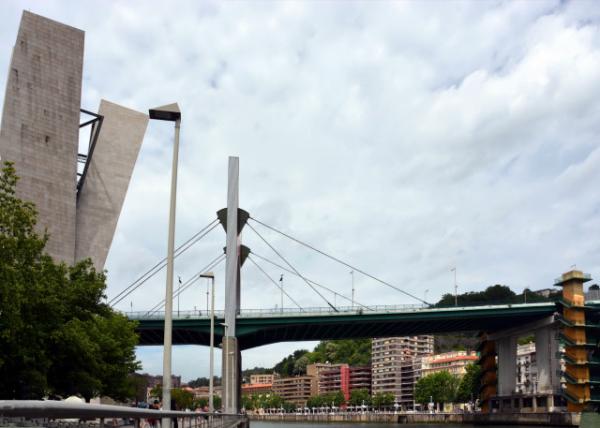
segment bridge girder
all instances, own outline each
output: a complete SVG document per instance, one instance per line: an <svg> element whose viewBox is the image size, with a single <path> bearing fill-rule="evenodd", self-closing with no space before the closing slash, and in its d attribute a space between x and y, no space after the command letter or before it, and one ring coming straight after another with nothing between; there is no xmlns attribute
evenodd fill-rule
<svg viewBox="0 0 600 428"><path fill-rule="evenodd" d="M236 334L241 350L284 341L297 341L370 338L377 337L414 335L456 332L494 332L508 329L539 321L556 313L555 303L539 304L529 305L503 305L473 308L429 309L399 313L327 314L311 316L301 315L253 317L240 317L236 320L237 328ZM173 328L173 343L181 345L209 345L210 320L206 318L174 319ZM158 319L152 320L139 320L137 330L140 335L140 345L162 345L163 320ZM219 318L216 322L215 339L218 344L224 333L220 323L224 321Z"/></svg>

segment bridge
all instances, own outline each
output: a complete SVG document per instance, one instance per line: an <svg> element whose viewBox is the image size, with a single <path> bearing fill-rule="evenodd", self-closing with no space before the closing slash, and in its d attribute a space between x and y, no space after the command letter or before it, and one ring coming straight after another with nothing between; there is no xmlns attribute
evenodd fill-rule
<svg viewBox="0 0 600 428"><path fill-rule="evenodd" d="M491 304L482 306L439 308L397 286L344 261L257 219L238 207L238 158L229 158L228 206L217 213L217 218L175 250L174 258L221 224L226 232L225 254L221 254L185 283L178 293L183 291L221 262L225 260L225 308L212 318L205 312L194 311L172 312L172 294L147 311L127 314L129 318L136 320L141 345L186 345L208 345L212 338L223 347L223 401L226 412L235 413L240 408L241 351L255 347L279 342L294 341L402 336L456 332L472 332L480 337L480 364L482 371L481 397L484 411L514 411L522 406L523 397L515 396L517 339L524 335L535 335L537 374L537 395L533 401L552 412L557 395L565 398L569 411L580 411L590 403L600 403L600 302L585 302L583 284L592 278L576 270L565 273L555 281L554 285L562 288L562 300L558 302L511 304ZM415 305L389 306L365 305L339 293L303 275L253 225L264 227L303 246L419 303ZM241 268L248 259L298 308L281 308L277 310L241 309L240 294ZM302 307L259 265L259 261L269 263L286 272L301 278L311 293L315 293L327 305L322 307ZM253 252L241 243L241 230L247 226L281 261L277 263ZM114 305L143 284L167 264L164 259L109 302ZM336 298L351 302L350 306L339 306L326 298L331 291ZM212 321L215 335L210 335ZM163 306L168 307L167 312L160 312ZM565 362L562 370L559 357Z"/></svg>
<svg viewBox="0 0 600 428"><path fill-rule="evenodd" d="M350 339L458 332L493 332L530 325L553 316L559 310L554 302L524 304L442 308L426 308L406 305L400 306L373 306L367 309L352 307L336 307L336 311L329 307L296 309L288 307L282 311L264 310L241 310L237 318L237 339L240 350L279 342L336 339ZM179 345L208 345L210 341L210 319L205 312L193 311L174 313L173 328L173 343ZM137 330L140 336L140 345L162 345L164 330L164 312L135 312L126 314L130 318L138 321ZM215 339L218 344L224 336L224 311L216 311Z"/></svg>

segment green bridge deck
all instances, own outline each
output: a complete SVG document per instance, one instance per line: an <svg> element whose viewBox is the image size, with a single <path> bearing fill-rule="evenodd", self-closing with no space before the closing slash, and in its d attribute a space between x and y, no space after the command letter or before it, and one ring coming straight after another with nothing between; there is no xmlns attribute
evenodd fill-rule
<svg viewBox="0 0 600 428"><path fill-rule="evenodd" d="M346 308L337 313L323 309L278 313L242 311L237 320L237 336L241 350L278 342L398 336L454 332L483 331L491 332L520 326L553 315L557 309L556 303L541 303L449 308L422 308L376 307L372 310L358 310L354 308ZM173 328L173 345L208 345L210 337L210 318L190 312L174 313ZM164 323L163 314L131 313L129 317L138 321L137 331L140 335L140 345L161 345L163 341L163 331ZM222 314L218 313L215 323L215 343L220 343L223 335Z"/></svg>

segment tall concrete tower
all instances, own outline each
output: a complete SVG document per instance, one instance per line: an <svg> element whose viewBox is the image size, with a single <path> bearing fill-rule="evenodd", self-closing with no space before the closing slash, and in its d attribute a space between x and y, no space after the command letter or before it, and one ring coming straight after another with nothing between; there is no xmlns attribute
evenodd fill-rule
<svg viewBox="0 0 600 428"><path fill-rule="evenodd" d="M84 39L83 31L24 10L9 68L0 132L0 156L3 161L13 161L20 179L17 188L18 197L35 203L38 211L38 227L40 232L47 230L50 236L46 251L57 260L71 264L80 259L91 257L96 267L102 269L109 249L131 175L148 122L147 115L105 101L101 103L93 144L85 158L85 176L78 187L78 158Z"/></svg>

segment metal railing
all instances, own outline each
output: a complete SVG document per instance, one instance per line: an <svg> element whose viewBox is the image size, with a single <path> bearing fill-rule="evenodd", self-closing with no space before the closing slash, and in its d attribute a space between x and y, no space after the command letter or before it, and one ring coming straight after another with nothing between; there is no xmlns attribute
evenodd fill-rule
<svg viewBox="0 0 600 428"><path fill-rule="evenodd" d="M481 309L530 307L551 306L555 304L551 302L539 302L541 303L488 305L476 306L467 306L435 308L421 305L371 305L367 307L350 306L342 307L336 307L336 311L329 307L290 308L264 309L241 309L238 318L272 318L292 316L319 316L323 315L334 316L373 314L407 313L432 311L436 312L465 311L481 310ZM128 318L138 320L164 320L164 311L135 311L133 312L123 312ZM205 310L189 310L181 311L173 310L173 319L210 319L210 313ZM215 317L224 318L224 310L215 311Z"/></svg>
<svg viewBox="0 0 600 428"><path fill-rule="evenodd" d="M100 428L114 426L132 425L136 428L147 428L160 426L160 419L178 419L178 428L248 428L248 417L240 414L233 414L183 411L166 411L122 406L80 403L68 403L60 401L10 400L0 400L0 426L29 426L62 427L78 425L96 426ZM158 421L158 425L151 422Z"/></svg>
<svg viewBox="0 0 600 428"><path fill-rule="evenodd" d="M330 307L287 308L253 309L241 309L237 318L261 318L270 317L293 316L338 315L358 315L366 313L386 313L409 312L424 309L422 305L375 305L366 307L351 306L345 307L336 307L337 311L335 311ZM205 310L189 310L181 311L173 310L173 319L185 319L210 318L210 313ZM132 312L123 312L131 319L163 319L164 315L164 311L136 311ZM224 310L215 310L215 317L220 318L224 317Z"/></svg>

